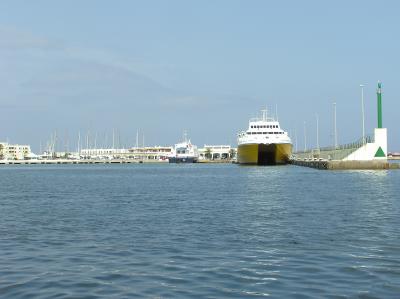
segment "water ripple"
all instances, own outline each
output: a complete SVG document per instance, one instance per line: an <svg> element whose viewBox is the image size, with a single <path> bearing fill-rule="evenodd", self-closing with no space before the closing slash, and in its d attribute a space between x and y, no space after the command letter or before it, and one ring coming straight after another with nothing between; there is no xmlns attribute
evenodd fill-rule
<svg viewBox="0 0 400 299"><path fill-rule="evenodd" d="M9 298L260 298L397 298L400 293L400 203L398 199L400 172L324 172L296 167L240 167L232 165L44 165L1 167L0 172L0 297Z"/></svg>

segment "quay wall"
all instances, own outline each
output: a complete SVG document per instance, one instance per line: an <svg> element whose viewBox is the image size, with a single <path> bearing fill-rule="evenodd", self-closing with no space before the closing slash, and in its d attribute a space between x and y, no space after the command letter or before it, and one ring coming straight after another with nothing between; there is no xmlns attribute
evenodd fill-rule
<svg viewBox="0 0 400 299"><path fill-rule="evenodd" d="M167 160L158 160L146 159L142 160L136 159L114 159L110 160L92 159L83 159L79 160L65 159L49 159L45 160L0 160L0 165L29 165L60 164L138 164L142 163L146 164L150 163L153 164L158 163L163 164L170 162ZM223 159L219 160L199 160L198 163L233 163L233 161L229 159Z"/></svg>

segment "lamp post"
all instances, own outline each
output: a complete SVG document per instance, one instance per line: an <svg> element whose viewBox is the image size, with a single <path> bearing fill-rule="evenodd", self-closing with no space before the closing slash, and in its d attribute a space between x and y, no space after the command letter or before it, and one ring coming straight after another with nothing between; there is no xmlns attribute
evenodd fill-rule
<svg viewBox="0 0 400 299"><path fill-rule="evenodd" d="M306 123L304 120L304 151L305 153L307 149L307 145L306 130Z"/></svg>
<svg viewBox="0 0 400 299"><path fill-rule="evenodd" d="M337 121L336 106L336 102L333 103L334 107L334 147L336 150L338 146L337 133Z"/></svg>
<svg viewBox="0 0 400 299"><path fill-rule="evenodd" d="M317 140L316 138L317 142L317 152L319 153L320 148L319 143L319 116L320 115L316 114L316 134Z"/></svg>
<svg viewBox="0 0 400 299"><path fill-rule="evenodd" d="M360 84L361 90L361 98L362 114L362 141L364 145L365 143L365 124L364 101L364 85L362 84Z"/></svg>

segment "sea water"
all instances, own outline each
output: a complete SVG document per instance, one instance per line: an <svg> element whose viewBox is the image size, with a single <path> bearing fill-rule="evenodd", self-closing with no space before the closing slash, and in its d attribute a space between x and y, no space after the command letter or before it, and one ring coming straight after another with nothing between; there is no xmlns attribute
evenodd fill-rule
<svg viewBox="0 0 400 299"><path fill-rule="evenodd" d="M187 165L153 164L120 165L64 165L0 166L0 298L248 298L269 296L273 298L400 298L400 171L323 171L293 166L265 167L246 167L235 165L193 164Z"/></svg>

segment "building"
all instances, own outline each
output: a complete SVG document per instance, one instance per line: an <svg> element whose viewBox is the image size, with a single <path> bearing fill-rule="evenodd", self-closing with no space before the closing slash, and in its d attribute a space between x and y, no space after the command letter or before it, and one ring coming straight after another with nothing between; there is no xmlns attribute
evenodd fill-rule
<svg viewBox="0 0 400 299"><path fill-rule="evenodd" d="M202 160L225 160L234 159L236 156L236 149L231 147L230 145L204 145L204 147L199 149L199 159Z"/></svg>
<svg viewBox="0 0 400 299"><path fill-rule="evenodd" d="M172 147L160 146L149 146L147 147L134 147L127 149L110 149L112 148L104 149L82 149L80 152L80 157L87 159L128 159L143 160L147 161L151 160L156 161L167 161L172 151Z"/></svg>
<svg viewBox="0 0 400 299"><path fill-rule="evenodd" d="M3 142L4 143L0 143L0 160L22 160L27 159L32 155L31 150L29 145L21 145L5 143Z"/></svg>
<svg viewBox="0 0 400 299"><path fill-rule="evenodd" d="M128 154L128 150L126 149L119 149L105 148L107 149L101 148L93 148L91 149L82 149L80 152L80 156L86 159L93 159L110 158L108 159L116 158L120 158Z"/></svg>
<svg viewBox="0 0 400 299"><path fill-rule="evenodd" d="M128 149L129 153L128 152L128 157L133 159L144 160L164 161L168 161L168 158L171 154L173 148L168 146L152 146L154 147L148 146L150 147L135 147Z"/></svg>

